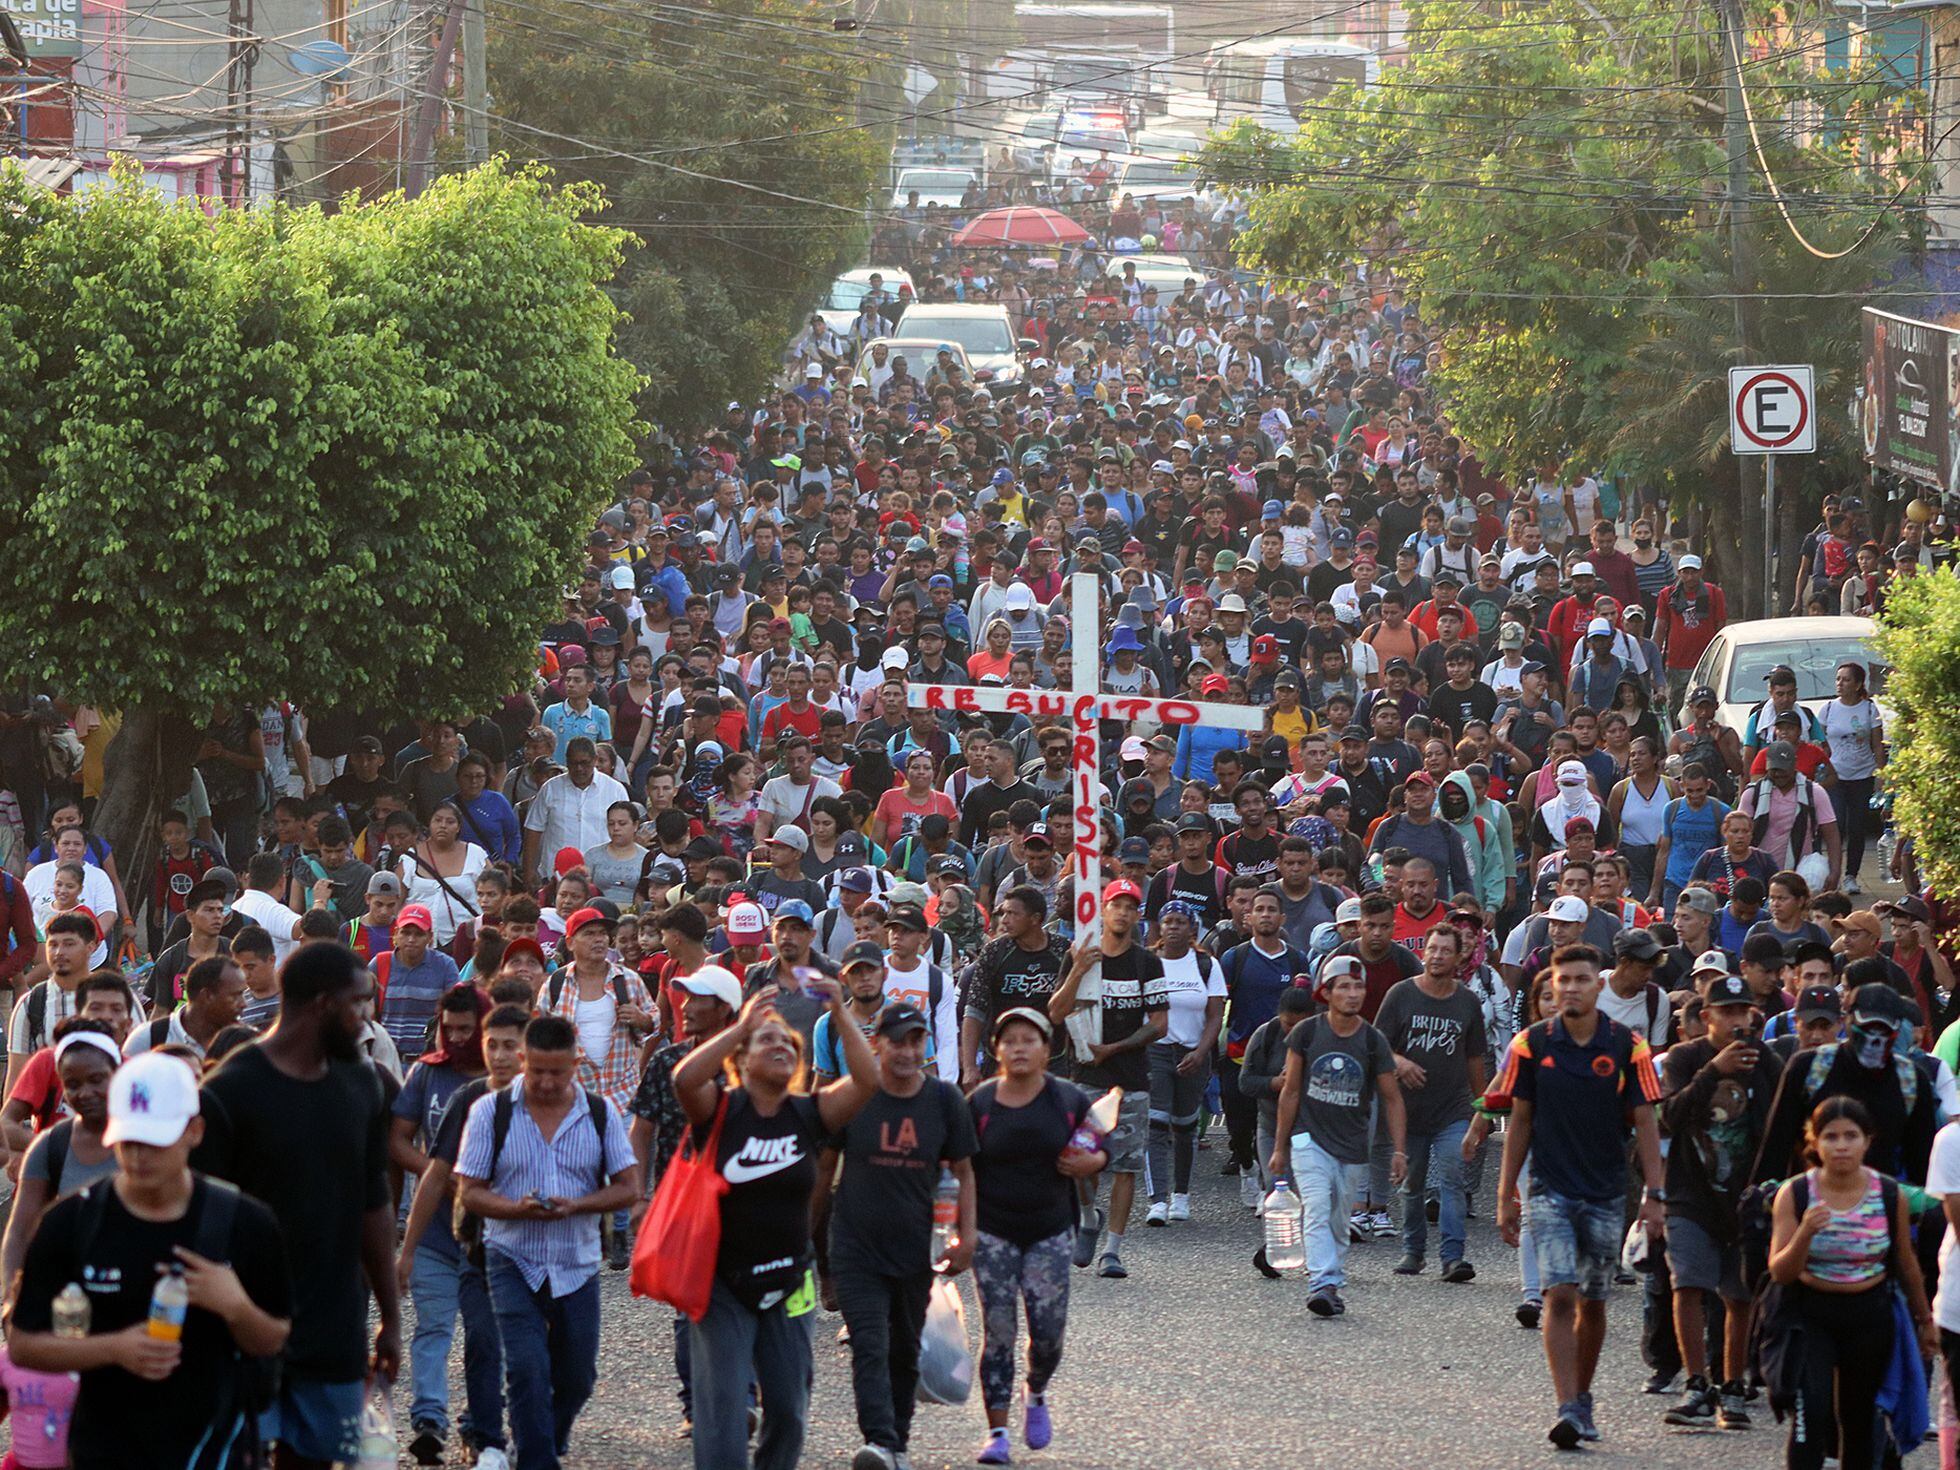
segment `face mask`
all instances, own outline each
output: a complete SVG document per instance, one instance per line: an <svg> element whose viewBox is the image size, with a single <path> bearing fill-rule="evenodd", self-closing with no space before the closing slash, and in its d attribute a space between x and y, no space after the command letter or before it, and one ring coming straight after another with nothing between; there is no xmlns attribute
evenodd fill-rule
<svg viewBox="0 0 1960 1470"><path fill-rule="evenodd" d="M1879 1070L1890 1063L1895 1039L1894 1032L1881 1025L1855 1023L1849 1028L1848 1043L1853 1049L1859 1065L1868 1070Z"/></svg>

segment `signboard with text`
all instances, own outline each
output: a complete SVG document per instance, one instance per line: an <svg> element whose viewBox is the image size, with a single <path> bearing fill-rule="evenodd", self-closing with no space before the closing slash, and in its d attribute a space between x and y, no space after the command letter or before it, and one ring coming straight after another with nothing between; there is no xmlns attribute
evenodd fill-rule
<svg viewBox="0 0 1960 1470"><path fill-rule="evenodd" d="M0 0L0 9L8 13L20 31L30 58L78 56L83 50L82 23L82 0Z"/></svg>
<svg viewBox="0 0 1960 1470"><path fill-rule="evenodd" d="M1863 312L1864 367L1856 408L1862 448L1872 465L1943 491L1952 487L1956 462L1960 462L1960 422L1956 422L1955 386L1960 383L1960 331L1867 308Z"/></svg>

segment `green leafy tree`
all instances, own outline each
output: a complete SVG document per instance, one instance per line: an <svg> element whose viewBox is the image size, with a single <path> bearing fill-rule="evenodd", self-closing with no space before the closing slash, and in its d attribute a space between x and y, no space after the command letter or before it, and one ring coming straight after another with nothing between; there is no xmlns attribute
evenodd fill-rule
<svg viewBox="0 0 1960 1470"><path fill-rule="evenodd" d="M1366 240L1406 284L1446 343L1437 381L1457 425L1497 469L1519 473L1546 456L1656 484L1706 509L1711 549L1745 545L1738 475L1726 448L1725 369L1739 361L1726 210L1723 73L1715 16L1652 3L1605 13L1583 0L1553 0L1525 9L1455 0L1425 0L1411 10L1408 60L1366 91L1346 87L1312 109L1297 139L1282 140L1243 123L1206 147L1205 172L1250 194L1244 262L1286 280L1336 275ZM1755 301L1752 350L1761 361L1816 363L1820 403L1840 401L1858 350L1858 306L1892 268L1913 227L1913 211L1881 209L1912 165L1916 145L1885 126L1908 95L1881 66L1816 71L1820 50L1773 39L1777 51L1745 69L1767 156L1803 232L1823 251L1843 249L1879 218L1870 242L1835 262L1810 255L1762 197L1748 218L1749 292L1815 293L1817 301ZM1827 434L1814 464L1781 467L1828 481L1851 461L1836 415L1820 415ZM1759 558L1734 555L1723 572L1747 604ZM1788 13L1750 0L1751 34L1769 33ZM1777 119L1786 109L1827 124L1799 141ZM1749 545L1762 545L1759 505Z"/></svg>
<svg viewBox="0 0 1960 1470"><path fill-rule="evenodd" d="M1889 667L1885 688L1890 754L1883 776L1894 798L1893 815L1899 831L1912 837L1916 862L1928 882L1941 893L1960 892L1960 805L1953 798L1953 772L1960 767L1960 580L1950 568L1897 583L1888 595L1877 642L1881 657Z"/></svg>
<svg viewBox="0 0 1960 1470"><path fill-rule="evenodd" d="M870 60L855 37L833 35L799 0L711 0L703 7L636 10L578 0L527 0L491 6L489 61L498 146L602 186L616 206L614 222L638 235L643 247L628 256L614 288L630 319L620 344L648 380L642 404L649 418L676 426L715 420L726 401L758 394L780 369L782 351L833 276L856 261L866 239L865 203L889 154L889 135L857 124L858 90Z"/></svg>
<svg viewBox="0 0 1960 1470"><path fill-rule="evenodd" d="M481 711L522 683L589 520L633 462L635 374L613 349L620 314L603 289L622 259L625 236L582 222L601 202L589 185L554 189L540 172L491 167L444 179L413 203L396 197L339 212L218 211L166 201L132 175L75 200L31 189L17 169L0 169L0 350L18 370L0 377L0 535L11 550L0 578L0 678L46 687L124 716L111 749L98 822L135 875L147 872L157 813L183 790L200 729L216 707L273 698L426 715Z"/></svg>

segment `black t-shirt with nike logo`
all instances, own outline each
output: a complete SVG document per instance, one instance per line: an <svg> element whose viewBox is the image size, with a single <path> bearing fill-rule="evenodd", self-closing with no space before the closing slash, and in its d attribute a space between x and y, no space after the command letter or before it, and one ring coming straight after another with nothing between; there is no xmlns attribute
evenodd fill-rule
<svg viewBox="0 0 1960 1470"><path fill-rule="evenodd" d="M810 1255L809 1205L816 1178L816 1160L825 1136L816 1098L791 1093L772 1117L759 1114L745 1089L735 1088L727 1093L727 1112L714 1164L730 1186L721 1203L721 1237L717 1268L719 1278L744 1304L757 1309L798 1288L808 1267ZM704 1142L710 1126L696 1128L696 1145Z"/></svg>

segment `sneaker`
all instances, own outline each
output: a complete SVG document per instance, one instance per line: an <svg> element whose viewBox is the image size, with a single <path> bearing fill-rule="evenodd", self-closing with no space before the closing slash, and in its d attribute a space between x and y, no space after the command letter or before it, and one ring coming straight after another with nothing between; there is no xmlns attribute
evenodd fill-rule
<svg viewBox="0 0 1960 1470"><path fill-rule="evenodd" d="M1542 1311L1542 1303L1539 1299L1529 1298L1520 1302L1514 1310L1514 1316L1520 1327L1530 1330L1535 1330L1539 1328Z"/></svg>
<svg viewBox="0 0 1960 1470"><path fill-rule="evenodd" d="M1053 1430L1052 1419L1044 1396L1029 1396L1026 1406L1024 1425L1024 1441L1029 1449L1039 1450L1048 1446L1052 1439Z"/></svg>
<svg viewBox="0 0 1960 1470"><path fill-rule="evenodd" d="M1476 1274L1474 1266L1466 1260L1458 1260L1444 1263L1441 1279L1449 1284L1464 1284L1474 1281Z"/></svg>
<svg viewBox="0 0 1960 1470"><path fill-rule="evenodd" d="M1170 1218L1168 1203L1164 1201L1157 1201L1152 1203L1146 1216L1146 1226L1161 1227L1167 1225Z"/></svg>
<svg viewBox="0 0 1960 1470"><path fill-rule="evenodd" d="M1072 1260L1075 1267L1085 1269L1092 1264L1106 1218L1105 1212L1099 1208L1093 1208L1079 1220Z"/></svg>
<svg viewBox="0 0 1960 1470"><path fill-rule="evenodd" d="M1633 1273L1622 1268L1615 1271L1613 1279L1615 1286L1631 1286L1639 1283L1639 1277Z"/></svg>
<svg viewBox="0 0 1960 1470"><path fill-rule="evenodd" d="M1228 1157L1220 1169L1221 1176L1227 1177L1240 1174L1241 1166L1234 1160Z"/></svg>
<svg viewBox="0 0 1960 1470"><path fill-rule="evenodd" d="M976 1463L984 1465L1002 1466L1011 1464L1011 1452L1007 1429L992 1429L983 1447L976 1456Z"/></svg>
<svg viewBox="0 0 1960 1470"><path fill-rule="evenodd" d="M896 1470L896 1455L886 1447L867 1443L856 1452L851 1462L851 1470Z"/></svg>
<svg viewBox="0 0 1960 1470"><path fill-rule="evenodd" d="M1862 894L1862 887L1854 876L1847 876L1840 882L1840 891L1849 896L1857 896Z"/></svg>
<svg viewBox="0 0 1960 1470"><path fill-rule="evenodd" d="M510 1464L506 1451L500 1447L486 1446L479 1452L474 1463L474 1470L510 1470ZM689 1430L691 1436L691 1424Z"/></svg>
<svg viewBox="0 0 1960 1470"><path fill-rule="evenodd" d="M1431 1224L1439 1224L1440 1214L1440 1200L1435 1197L1428 1197L1425 1202L1424 1208L1426 1221Z"/></svg>
<svg viewBox="0 0 1960 1470"><path fill-rule="evenodd" d="M1647 1380L1643 1391L1649 1394L1658 1395L1665 1394L1671 1391L1678 1376L1678 1370L1656 1370Z"/></svg>
<svg viewBox="0 0 1960 1470"><path fill-rule="evenodd" d="M1580 1394L1573 1407L1578 1411L1581 1428L1581 1439L1587 1442L1598 1442L1602 1437L1593 1420L1594 1404L1592 1393L1588 1390Z"/></svg>
<svg viewBox="0 0 1960 1470"><path fill-rule="evenodd" d="M1239 1193L1241 1204L1250 1209L1256 1209L1262 1201L1263 1196L1260 1187L1260 1183L1256 1173L1249 1172L1239 1175Z"/></svg>
<svg viewBox="0 0 1960 1470"><path fill-rule="evenodd" d="M1558 1417L1548 1432L1547 1439L1560 1451L1572 1451L1578 1448L1583 1438L1583 1427L1576 1408L1570 1405L1562 1405Z"/></svg>
<svg viewBox="0 0 1960 1470"><path fill-rule="evenodd" d="M1328 1293L1333 1307L1333 1314L1337 1316L1344 1315L1347 1309L1345 1302L1338 1291L1330 1289Z"/></svg>
<svg viewBox="0 0 1960 1470"><path fill-rule="evenodd" d="M675 1438L682 1441L689 1441L692 1437L692 1425L691 1418L684 1417L680 1421L675 1432Z"/></svg>
<svg viewBox="0 0 1960 1470"><path fill-rule="evenodd" d="M1688 1379L1685 1396L1662 1415L1664 1424L1681 1427L1708 1427L1714 1423L1719 1405L1718 1395L1704 1378L1696 1376Z"/></svg>
<svg viewBox="0 0 1960 1470"><path fill-rule="evenodd" d="M850 1334L848 1323L839 1327L835 1340L838 1345L848 1345L850 1340Z"/></svg>
<svg viewBox="0 0 1960 1470"><path fill-rule="evenodd" d="M1101 1256L1097 1271L1099 1277L1115 1279L1126 1279L1129 1274L1117 1253L1107 1252Z"/></svg>
<svg viewBox="0 0 1960 1470"><path fill-rule="evenodd" d="M894 1460L895 1470L914 1470L914 1466L905 1451L894 1452Z"/></svg>
<svg viewBox="0 0 1960 1470"><path fill-rule="evenodd" d="M1364 1209L1355 1209L1350 1216L1350 1243L1361 1243L1370 1238L1370 1213Z"/></svg>
<svg viewBox="0 0 1960 1470"><path fill-rule="evenodd" d="M613 1230L610 1236L608 1247L608 1268L616 1272L628 1269L630 1262L631 1250L633 1242L625 1230Z"/></svg>
<svg viewBox="0 0 1960 1470"><path fill-rule="evenodd" d="M1323 1288L1312 1293L1308 1298L1307 1307L1310 1313L1321 1318L1330 1318L1338 1313L1337 1298L1333 1290Z"/></svg>
<svg viewBox="0 0 1960 1470"><path fill-rule="evenodd" d="M1168 1219L1173 1222L1187 1221L1191 1218L1190 1199L1188 1194L1173 1194L1169 1200Z"/></svg>
<svg viewBox="0 0 1960 1470"><path fill-rule="evenodd" d="M1392 1239L1398 1237L1400 1233L1389 1213L1386 1209L1377 1209L1369 1215L1369 1231L1372 1237L1378 1239Z"/></svg>
<svg viewBox="0 0 1960 1470"><path fill-rule="evenodd" d="M1413 1252L1408 1252L1392 1267L1394 1274L1405 1276L1413 1276L1421 1274L1425 1265L1424 1257Z"/></svg>
<svg viewBox="0 0 1960 1470"><path fill-rule="evenodd" d="M1283 1273L1270 1265L1263 1246L1254 1252L1252 1259L1252 1264L1265 1278L1275 1280L1283 1278Z"/></svg>
<svg viewBox="0 0 1960 1470"><path fill-rule="evenodd" d="M425 1423L413 1427L414 1435L408 1447L409 1456L419 1465L440 1465L445 1458L445 1436L432 1425Z"/></svg>
<svg viewBox="0 0 1960 1470"><path fill-rule="evenodd" d="M1747 1408L1747 1400L1743 1385L1733 1381L1723 1385L1719 1392L1719 1406L1717 1416L1718 1427L1725 1430L1748 1430L1754 1426Z"/></svg>

